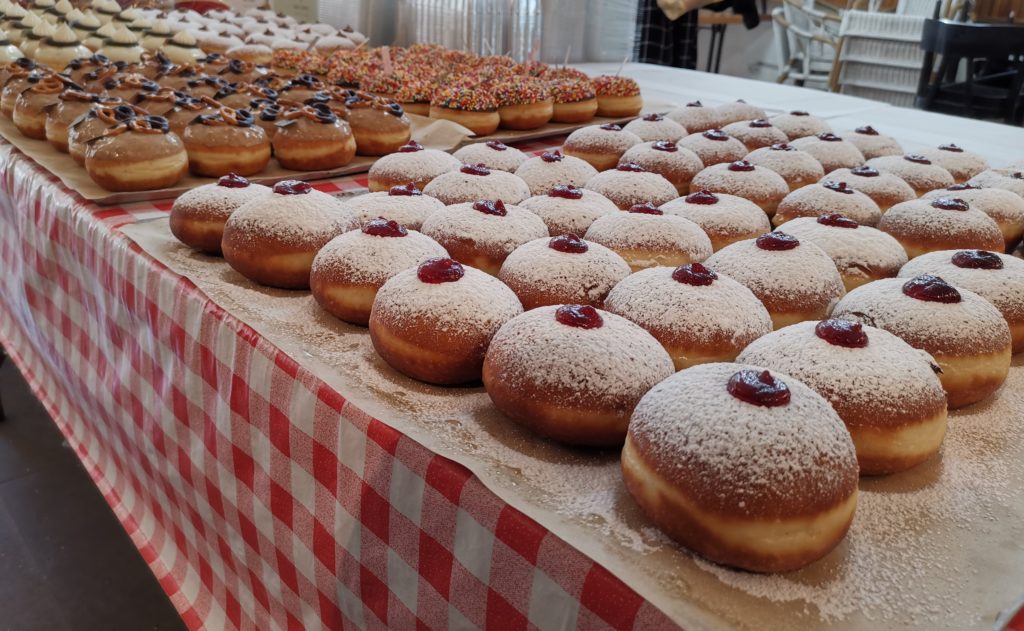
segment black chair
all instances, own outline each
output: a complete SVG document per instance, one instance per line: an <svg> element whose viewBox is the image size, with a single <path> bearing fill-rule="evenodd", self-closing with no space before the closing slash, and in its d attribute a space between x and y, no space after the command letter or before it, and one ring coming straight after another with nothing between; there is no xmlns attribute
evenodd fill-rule
<svg viewBox="0 0 1024 631"><path fill-rule="evenodd" d="M925 21L921 44L925 54L917 91L916 106L922 109L983 118L1001 118L1008 123L1015 122L1024 74L1024 27L1010 24L988 24L950 21L933 18ZM961 61L966 61L965 81L956 81ZM942 56L939 65L935 71L936 56Z"/></svg>

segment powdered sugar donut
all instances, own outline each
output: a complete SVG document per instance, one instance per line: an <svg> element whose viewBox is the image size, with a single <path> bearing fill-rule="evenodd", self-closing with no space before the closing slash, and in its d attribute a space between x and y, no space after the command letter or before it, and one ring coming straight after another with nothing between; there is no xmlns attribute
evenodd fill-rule
<svg viewBox="0 0 1024 631"><path fill-rule="evenodd" d="M714 107L723 125L735 122L759 119L766 119L767 115L764 110L752 105L741 99L733 102L721 104Z"/></svg>
<svg viewBox="0 0 1024 631"><path fill-rule="evenodd" d="M364 326L368 324L374 299L379 288L392 276L432 258L447 256L447 251L433 240L392 220L374 219L360 229L350 231L336 237L326 244L315 257L311 268L310 285L314 298L328 312L346 322Z"/></svg>
<svg viewBox="0 0 1024 631"><path fill-rule="evenodd" d="M759 206L770 217L774 215L779 203L789 192L789 186L781 176L767 168L756 166L744 160L740 160L727 164L717 164L706 168L696 175L691 183L691 189L735 195L750 200Z"/></svg>
<svg viewBox="0 0 1024 631"><path fill-rule="evenodd" d="M597 243L588 243L573 233L533 240L517 248L507 257L497 277L516 293L526 310L548 305L581 304L601 307L609 291L631 272L629 265L615 252Z"/></svg>
<svg viewBox="0 0 1024 631"><path fill-rule="evenodd" d="M449 258L434 258L394 275L378 290L370 316L369 331L374 348L385 362L399 372L417 380L440 385L456 385L480 380L485 353L492 338L502 325L522 312L522 307L514 293L494 277Z"/></svg>
<svg viewBox="0 0 1024 631"><path fill-rule="evenodd" d="M599 171L613 168L619 161L623 153L631 147L644 141L639 136L624 130L619 125L611 124L587 126L572 132L565 141L562 150L564 154L585 160Z"/></svg>
<svg viewBox="0 0 1024 631"><path fill-rule="evenodd" d="M430 215L423 223L421 231L442 245L454 259L496 276L507 256L518 247L532 240L548 236L547 227L541 219L529 211L498 200L479 200L475 202L451 205Z"/></svg>
<svg viewBox="0 0 1024 631"><path fill-rule="evenodd" d="M713 250L717 251L734 242L751 239L771 230L770 221L762 209L749 200L733 195L703 191L699 191L682 198L679 198L661 206L660 209L667 214L680 216L697 224L709 237Z"/></svg>
<svg viewBox="0 0 1024 631"><path fill-rule="evenodd" d="M855 289L836 305L834 316L881 328L898 336L912 346L930 353L941 369L940 379L946 391L949 409L955 409L981 401L994 393L1005 380L1009 370L1011 355L1011 336L1006 320L991 303L969 290L953 287L939 277L924 275L907 280L902 278L879 280Z"/></svg>
<svg viewBox="0 0 1024 631"><path fill-rule="evenodd" d="M648 202L658 205L665 203L677 197L677 192L672 183L662 176L656 173L649 172L641 166L635 163L624 162L615 167L615 169L598 173L585 183L585 188L600 193L614 203L619 209L626 210L637 204Z"/></svg>
<svg viewBox="0 0 1024 631"><path fill-rule="evenodd" d="M824 398L793 377L745 364L713 363L686 369L661 382L643 397L634 409L621 459L625 486L646 515L670 537L713 562L757 572L781 572L798 569L826 555L842 540L852 520L857 501L858 467L854 445L841 419Z"/></svg>
<svg viewBox="0 0 1024 631"><path fill-rule="evenodd" d="M789 113L776 115L770 119L774 126L783 131L790 141L807 136L816 136L820 134L832 132L831 126L824 120L805 111L796 110Z"/></svg>
<svg viewBox="0 0 1024 631"><path fill-rule="evenodd" d="M768 119L755 119L755 120L735 122L724 126L722 131L742 142L749 151L781 143L787 142L788 138L784 132L774 127Z"/></svg>
<svg viewBox="0 0 1024 631"><path fill-rule="evenodd" d="M532 212L542 219L547 226L551 235L572 234L584 234L598 217L619 212L618 207L602 195L596 192L567 185L559 185L554 187L545 194L529 198L521 203L520 207Z"/></svg>
<svg viewBox="0 0 1024 631"><path fill-rule="evenodd" d="M530 158L525 161L515 170L515 174L526 182L532 195L544 195L556 185L569 185L579 187L584 185L599 172L584 160L571 156L563 156L559 150L545 152L541 155Z"/></svg>
<svg viewBox="0 0 1024 631"><path fill-rule="evenodd" d="M828 317L834 305L845 293L843 282L831 258L813 243L802 241L793 236L777 231L764 234L756 239L737 242L715 253L706 261L706 265L718 273L727 275L748 287L764 304L771 315L775 329L808 320L816 320Z"/></svg>
<svg viewBox="0 0 1024 631"><path fill-rule="evenodd" d="M629 212L604 215L593 222L585 236L587 240L601 244L613 250L625 259L633 271L658 266L675 267L686 263L703 261L713 253L710 240L697 224L678 216L666 214L649 203L631 207Z"/></svg>
<svg viewBox="0 0 1024 631"><path fill-rule="evenodd" d="M651 172L656 173L662 176L674 185L678 194L684 195L689 192L690 183L694 175L705 167L698 156L691 151L680 147L675 142L658 140L653 142L646 142L629 149L622 157L622 163L634 163Z"/></svg>
<svg viewBox="0 0 1024 631"><path fill-rule="evenodd" d="M824 176L824 171L820 163L808 153L797 149L788 143L779 143L757 149L747 155L743 159L757 166L762 166L778 173L787 183L791 191L819 181Z"/></svg>
<svg viewBox="0 0 1024 631"><path fill-rule="evenodd" d="M649 389L673 372L672 361L651 334L624 318L583 305L541 306L515 318L503 326L493 338L484 362L483 379L488 394L496 407L514 421L543 436L574 445L615 446L622 443L634 406Z"/></svg>
<svg viewBox="0 0 1024 631"><path fill-rule="evenodd" d="M415 140L399 147L397 152L385 155L376 160L369 170L368 187L371 192L386 191L396 186L401 186L411 183L421 190L436 177L442 174L458 170L462 165L459 159L443 151L425 148Z"/></svg>
<svg viewBox="0 0 1024 631"><path fill-rule="evenodd" d="M947 422L946 396L931 358L887 331L844 320L827 320L795 324L756 340L740 354L737 361L766 367L795 377L829 401L849 430L855 446L862 475L878 475L903 471L922 463L938 452L945 434Z"/></svg>
<svg viewBox="0 0 1024 631"><path fill-rule="evenodd" d="M169 224L172 234L180 241L189 247L218 256L221 252L221 244L226 221L237 208L252 200L270 195L271 191L268 187L251 183L243 177L232 174L221 177L216 183L199 186L183 194L174 201L170 215Z"/></svg>
<svg viewBox="0 0 1024 631"><path fill-rule="evenodd" d="M951 174L945 169L933 163L923 156L916 154L908 154L904 156L891 155L874 158L868 161L867 165L875 168L880 171L892 173L907 182L919 196L929 191L950 186L955 183Z"/></svg>
<svg viewBox="0 0 1024 631"><path fill-rule="evenodd" d="M855 221L839 214L828 214L813 218L796 218L785 225L786 233L816 245L832 258L842 278L846 292L874 280L894 277L907 260L907 255L902 245L890 235L874 228L860 225Z"/></svg>
<svg viewBox="0 0 1024 631"><path fill-rule="evenodd" d="M870 125L866 125L838 134L859 149L866 160L882 156L903 155L903 150L899 142L895 138L880 133Z"/></svg>
<svg viewBox="0 0 1024 631"><path fill-rule="evenodd" d="M837 135L828 132L817 135L792 140L791 144L798 149L808 153L818 160L826 172L832 171L841 168L852 168L862 165L866 159L856 146Z"/></svg>
<svg viewBox="0 0 1024 631"><path fill-rule="evenodd" d="M845 168L834 170L823 177L822 181L829 180L846 182L855 190L862 192L872 199L876 203L883 214L893 205L916 198L917 196L913 188L899 177L891 173L882 172L870 166L862 166L851 169Z"/></svg>
<svg viewBox="0 0 1024 631"><path fill-rule="evenodd" d="M694 152L701 160L705 167L717 164L730 162L742 159L748 152L746 146L737 139L733 138L720 129L713 129L702 132L691 134L682 138L677 142L678 146Z"/></svg>
<svg viewBox="0 0 1024 631"><path fill-rule="evenodd" d="M517 204L530 196L529 188L525 182L516 175L502 171L493 170L481 165L464 165L458 169L445 173L437 177L423 188L423 193L436 198L446 205L471 202L483 199L499 200L511 204Z"/></svg>
<svg viewBox="0 0 1024 631"><path fill-rule="evenodd" d="M396 186L387 191L371 193L352 198L345 203L346 207L353 212L361 225L377 218L383 218L395 221L409 229L418 230L426 218L435 212L446 207L439 200L425 195L411 183L404 186Z"/></svg>
<svg viewBox="0 0 1024 631"><path fill-rule="evenodd" d="M904 265L898 276L902 278L910 278L925 274L931 274L939 277L954 286L972 291L993 304L1003 315L1010 327L1013 354L1024 351L1024 261L1004 254L977 250L947 250L925 254Z"/></svg>
<svg viewBox="0 0 1024 631"><path fill-rule="evenodd" d="M981 156L975 153L967 151L955 144L950 143L941 145L935 149L927 149L919 152L935 164L944 168L952 175L957 183L962 183L990 168L988 162Z"/></svg>
<svg viewBox="0 0 1024 631"><path fill-rule="evenodd" d="M818 184L812 184L792 192L781 201L773 220L775 227L799 217L816 217L826 214L837 213L856 221L859 225L877 226L882 216L877 204L868 196L848 186L846 182L830 180L826 180Z"/></svg>
<svg viewBox="0 0 1024 631"><path fill-rule="evenodd" d="M666 114L666 118L677 122L692 134L720 128L724 123L717 110L713 107L706 107L699 101L694 101L673 110Z"/></svg>
<svg viewBox="0 0 1024 631"><path fill-rule="evenodd" d="M634 133L645 142L649 142L661 140L676 141L689 133L685 127L677 122L660 114L652 113L632 121L625 125L624 130Z"/></svg>
<svg viewBox="0 0 1024 631"><path fill-rule="evenodd" d="M943 197L954 197L965 200L970 206L983 212L994 220L1002 232L1005 244L1005 252L1012 253L1019 244L1024 233L1024 199L1008 190L995 188L977 188L969 184L957 184L950 187L926 193L923 199L937 199Z"/></svg>
<svg viewBox="0 0 1024 631"><path fill-rule="evenodd" d="M967 183L983 188L994 188L1008 190L1024 198L1024 173L1021 168L1004 168L1000 169L989 169L971 178Z"/></svg>
<svg viewBox="0 0 1024 631"><path fill-rule="evenodd" d="M309 287L310 270L316 253L332 238L355 227L356 220L340 201L325 193L315 190L306 182L287 180L274 185L272 194L256 198L239 207L228 219L224 227L222 247L224 257L231 267L247 278L260 284L285 289L305 289Z"/></svg>
<svg viewBox="0 0 1024 631"><path fill-rule="evenodd" d="M492 141L470 144L460 148L452 154L457 159L466 164L483 164L492 169L513 172L530 157L518 149L507 145L499 141Z"/></svg>
<svg viewBox="0 0 1024 631"><path fill-rule="evenodd" d="M659 267L642 270L630 276L615 286L605 303L605 308L634 322L652 334L665 348L673 360L676 370L681 370L697 364L733 360L746 345L773 330L771 318L764 306L745 286L723 275L719 275L699 263L690 263L677 268Z"/></svg>
<svg viewBox="0 0 1024 631"><path fill-rule="evenodd" d="M1003 236L996 222L980 210L972 208L963 199L943 197L930 200L913 200L895 205L884 216L877 227L896 238L903 246L911 259L927 252L950 249L971 248L1001 252L1004 246Z"/></svg>

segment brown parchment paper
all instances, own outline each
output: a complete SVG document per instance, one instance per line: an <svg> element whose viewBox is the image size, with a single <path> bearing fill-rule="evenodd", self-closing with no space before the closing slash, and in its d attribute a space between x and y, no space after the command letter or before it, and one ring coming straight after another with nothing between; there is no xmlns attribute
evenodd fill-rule
<svg viewBox="0 0 1024 631"><path fill-rule="evenodd" d="M763 576L723 569L698 559L664 537L640 515L620 480L617 452L576 451L538 439L507 421L492 407L483 388L438 388L412 381L391 370L374 352L365 329L344 324L323 312L308 293L266 289L247 282L220 259L191 252L174 240L164 219L124 227L122 231L158 260L191 280L215 302L259 332L362 409L441 454L468 467L491 491L600 563L686 629L881 629L990 628L999 614L1024 594L1024 438L1024 359L1017 357L1007 382L995 399L950 416L950 429L940 456L905 474L862 481L858 511L847 539L825 559L787 575Z"/></svg>

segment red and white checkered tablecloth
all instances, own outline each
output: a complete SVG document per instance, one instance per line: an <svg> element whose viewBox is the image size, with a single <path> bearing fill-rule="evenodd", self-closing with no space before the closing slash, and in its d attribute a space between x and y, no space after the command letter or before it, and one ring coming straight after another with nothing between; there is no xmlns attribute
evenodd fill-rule
<svg viewBox="0 0 1024 631"><path fill-rule="evenodd" d="M346 629L350 628L637 629L676 628L662 613L602 567L501 500L465 469L362 412L240 321L224 312L190 283L140 252L116 227L166 213L170 202L103 209L84 201L7 144L0 142L0 340L67 438L191 629ZM322 190L349 191L366 183L359 177L323 183Z"/></svg>

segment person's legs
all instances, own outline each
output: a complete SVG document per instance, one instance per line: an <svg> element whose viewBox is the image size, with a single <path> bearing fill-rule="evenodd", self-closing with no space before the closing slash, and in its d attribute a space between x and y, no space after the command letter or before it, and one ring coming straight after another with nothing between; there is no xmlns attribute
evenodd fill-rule
<svg viewBox="0 0 1024 631"><path fill-rule="evenodd" d="M669 20L658 6L656 0L641 0L638 5L636 59L641 62L695 69L697 61L697 11L692 11L673 21Z"/></svg>

